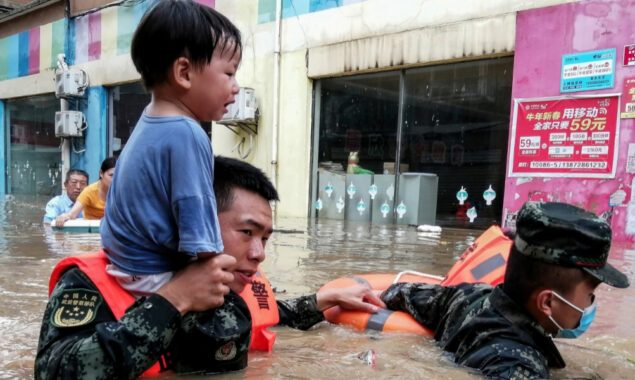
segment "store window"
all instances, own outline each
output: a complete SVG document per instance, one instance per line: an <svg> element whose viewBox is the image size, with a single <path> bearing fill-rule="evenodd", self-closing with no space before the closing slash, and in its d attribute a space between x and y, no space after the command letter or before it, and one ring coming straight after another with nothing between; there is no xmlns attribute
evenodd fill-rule
<svg viewBox="0 0 635 380"><path fill-rule="evenodd" d="M360 167L376 172L382 172L384 161L395 161L399 92L399 72L377 74L321 80L321 116L319 134L319 165L342 172L346 170L349 156L353 152L357 152Z"/></svg>
<svg viewBox="0 0 635 380"><path fill-rule="evenodd" d="M513 57L445 64L398 71L319 80L316 86L316 116L318 154L315 181L326 177L313 193L314 208L325 208L326 188L332 189L333 174L345 174L352 152L357 152L353 164L374 173L368 191L382 192L382 181L386 185L386 175L394 175L389 179L390 200L380 200L394 215L392 221L405 224L432 223L447 227L483 228L500 221L502 212L510 107ZM358 201L344 195L345 204L362 212L366 209L375 213L383 208ZM324 216L352 215L359 217L356 213L322 213ZM343 192L347 192L351 179L349 175ZM406 175L394 174L397 167ZM375 216L368 215L367 220L376 221Z"/></svg>
<svg viewBox="0 0 635 380"><path fill-rule="evenodd" d="M118 157L129 138L134 128L144 109L150 102L151 97L139 82L135 82L112 87L110 93L110 130L112 134L109 146L109 154Z"/></svg>
<svg viewBox="0 0 635 380"><path fill-rule="evenodd" d="M59 108L59 100L52 95L45 95L7 101L6 108L7 142L9 146L6 150L7 175L6 186L7 193L17 195L56 195L61 193L61 163L60 138L55 137L54 123L55 113Z"/></svg>
<svg viewBox="0 0 635 380"><path fill-rule="evenodd" d="M129 139L132 132L144 110L151 100L151 95L145 90L140 82L134 82L113 87L110 89L109 96L110 111L109 118L109 131L111 135L109 139L109 156L113 156L118 157ZM210 132L211 123L207 122L201 124L206 132Z"/></svg>
<svg viewBox="0 0 635 380"><path fill-rule="evenodd" d="M406 91L404 113L403 134L406 144L400 161L408 166L408 171L422 173L435 173L438 177L436 222L440 225L463 227L475 226L481 228L496 223L500 224L506 164L512 77L512 57L498 59L475 61L421 68L406 71L405 80ZM490 192L490 185L496 196L489 206L484 197L484 191ZM462 205L456 194L463 189L468 194Z"/></svg>

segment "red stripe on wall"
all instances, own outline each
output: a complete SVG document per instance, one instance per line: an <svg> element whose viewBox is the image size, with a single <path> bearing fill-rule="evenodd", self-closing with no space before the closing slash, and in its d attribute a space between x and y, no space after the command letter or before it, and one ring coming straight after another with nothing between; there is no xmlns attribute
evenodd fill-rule
<svg viewBox="0 0 635 380"><path fill-rule="evenodd" d="M88 26L88 60L90 61L99 59L101 54L101 13L97 12L89 15Z"/></svg>
<svg viewBox="0 0 635 380"><path fill-rule="evenodd" d="M29 75L39 73L40 59L40 27L29 30L29 54L28 73Z"/></svg>

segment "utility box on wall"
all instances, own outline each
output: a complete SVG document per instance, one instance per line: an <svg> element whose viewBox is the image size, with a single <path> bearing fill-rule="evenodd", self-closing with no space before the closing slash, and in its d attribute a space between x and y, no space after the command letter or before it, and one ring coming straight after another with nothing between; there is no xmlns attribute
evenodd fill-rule
<svg viewBox="0 0 635 380"><path fill-rule="evenodd" d="M258 120L258 104L254 89L245 87L241 87L238 93L235 97L235 102L231 104L227 107L228 111L227 112L218 123L222 124L231 125L235 123L246 123L257 124Z"/></svg>
<svg viewBox="0 0 635 380"><path fill-rule="evenodd" d="M57 111L55 114L55 137L81 137L84 129L85 119L83 113L79 111Z"/></svg>
<svg viewBox="0 0 635 380"><path fill-rule="evenodd" d="M76 97L82 97L89 83L88 77L85 71L76 69L68 69L63 71L56 71L55 76L55 94L57 98Z"/></svg>

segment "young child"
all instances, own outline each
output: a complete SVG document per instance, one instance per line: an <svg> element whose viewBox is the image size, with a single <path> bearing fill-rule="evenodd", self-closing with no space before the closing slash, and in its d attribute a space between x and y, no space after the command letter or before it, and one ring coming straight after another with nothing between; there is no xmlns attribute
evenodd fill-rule
<svg viewBox="0 0 635 380"><path fill-rule="evenodd" d="M114 178L107 198L105 215L100 228L103 247L112 264L107 271L135 296L147 295L155 292L172 277L173 272L190 260L222 252L223 246L217 217L215 196L211 185L213 181L213 153L209 139L199 122L218 120L226 113L239 89L235 76L241 57L241 38L239 30L224 16L212 9L189 0L165 0L155 6L144 15L133 37L131 48L131 56L146 88L152 95L151 102L145 109L118 160Z"/></svg>

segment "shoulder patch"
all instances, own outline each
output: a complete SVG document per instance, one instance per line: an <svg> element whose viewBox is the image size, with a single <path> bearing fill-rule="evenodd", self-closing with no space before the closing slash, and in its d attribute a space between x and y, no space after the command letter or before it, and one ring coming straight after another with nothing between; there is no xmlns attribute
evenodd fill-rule
<svg viewBox="0 0 635 380"><path fill-rule="evenodd" d="M57 303L51 315L51 324L56 327L61 328L65 328L82 326L88 324L94 320L98 309L103 300L101 294L95 291L87 289L66 289L57 297Z"/></svg>

